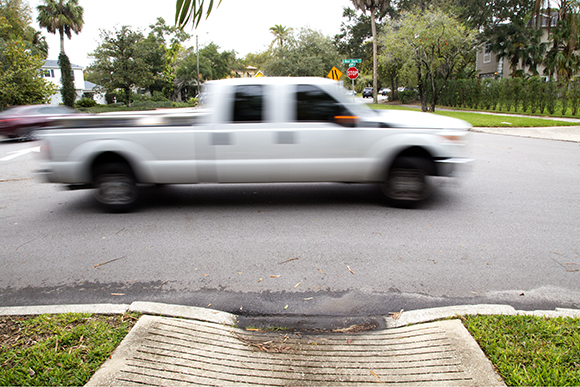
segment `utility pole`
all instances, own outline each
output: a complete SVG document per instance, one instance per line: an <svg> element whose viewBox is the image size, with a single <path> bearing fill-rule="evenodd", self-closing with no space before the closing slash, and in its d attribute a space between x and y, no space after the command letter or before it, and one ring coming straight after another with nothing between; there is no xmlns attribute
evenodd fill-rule
<svg viewBox="0 0 580 387"><path fill-rule="evenodd" d="M199 52L198 39L198 35L196 35L196 45L197 63L197 76L196 81L197 91L196 95L197 97L200 93L199 82Z"/></svg>

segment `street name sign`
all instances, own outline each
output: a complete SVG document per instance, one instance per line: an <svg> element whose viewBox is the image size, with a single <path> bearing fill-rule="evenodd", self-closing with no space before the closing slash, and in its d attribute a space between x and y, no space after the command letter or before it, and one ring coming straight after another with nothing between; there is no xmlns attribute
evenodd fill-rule
<svg viewBox="0 0 580 387"><path fill-rule="evenodd" d="M357 65L355 64L361 63L361 59L343 59L343 64L348 64L350 66Z"/></svg>

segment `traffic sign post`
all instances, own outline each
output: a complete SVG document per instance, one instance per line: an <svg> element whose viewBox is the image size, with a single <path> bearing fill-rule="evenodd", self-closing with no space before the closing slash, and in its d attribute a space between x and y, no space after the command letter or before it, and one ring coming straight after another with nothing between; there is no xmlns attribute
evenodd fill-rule
<svg viewBox="0 0 580 387"><path fill-rule="evenodd" d="M355 65L361 63L361 59L343 59L343 64L347 64L350 66L349 67L347 71L347 77L352 80L353 102L354 104L355 98L354 80L358 77L359 73L357 67L356 69Z"/></svg>

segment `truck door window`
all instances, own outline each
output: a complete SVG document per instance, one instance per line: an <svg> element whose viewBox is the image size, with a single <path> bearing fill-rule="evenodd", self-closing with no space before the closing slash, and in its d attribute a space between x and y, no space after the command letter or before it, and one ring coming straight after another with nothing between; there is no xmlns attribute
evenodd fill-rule
<svg viewBox="0 0 580 387"><path fill-rule="evenodd" d="M315 86L309 85L298 85L296 95L296 121L323 122L335 122L335 116L346 116L350 114L342 105L324 91Z"/></svg>
<svg viewBox="0 0 580 387"><path fill-rule="evenodd" d="M235 93L233 115L233 122L261 122L263 119L263 87L260 85L242 85L240 86L236 86Z"/></svg>

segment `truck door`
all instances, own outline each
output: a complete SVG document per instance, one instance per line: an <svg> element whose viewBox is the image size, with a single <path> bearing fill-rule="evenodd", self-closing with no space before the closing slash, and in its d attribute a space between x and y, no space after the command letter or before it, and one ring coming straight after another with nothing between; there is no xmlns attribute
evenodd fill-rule
<svg viewBox="0 0 580 387"><path fill-rule="evenodd" d="M318 86L305 84L306 85L293 85L293 97L289 102L291 112L288 122L284 123L277 129L279 141L274 145L275 157L276 161L280 166L280 177L286 181L339 181L343 182L356 181L356 158L358 154L359 141L358 136L359 131L356 127L357 117L353 117L346 107Z"/></svg>
<svg viewBox="0 0 580 387"><path fill-rule="evenodd" d="M272 143L272 131L271 120L268 113L272 110L269 102L265 97L265 90L267 85L255 84L237 85L233 93L232 106L225 110L231 117L224 117L222 122L215 125L210 137L210 146L214 148L217 179L221 183L246 182L259 182L270 181L269 177L273 172L271 162L273 156Z"/></svg>

